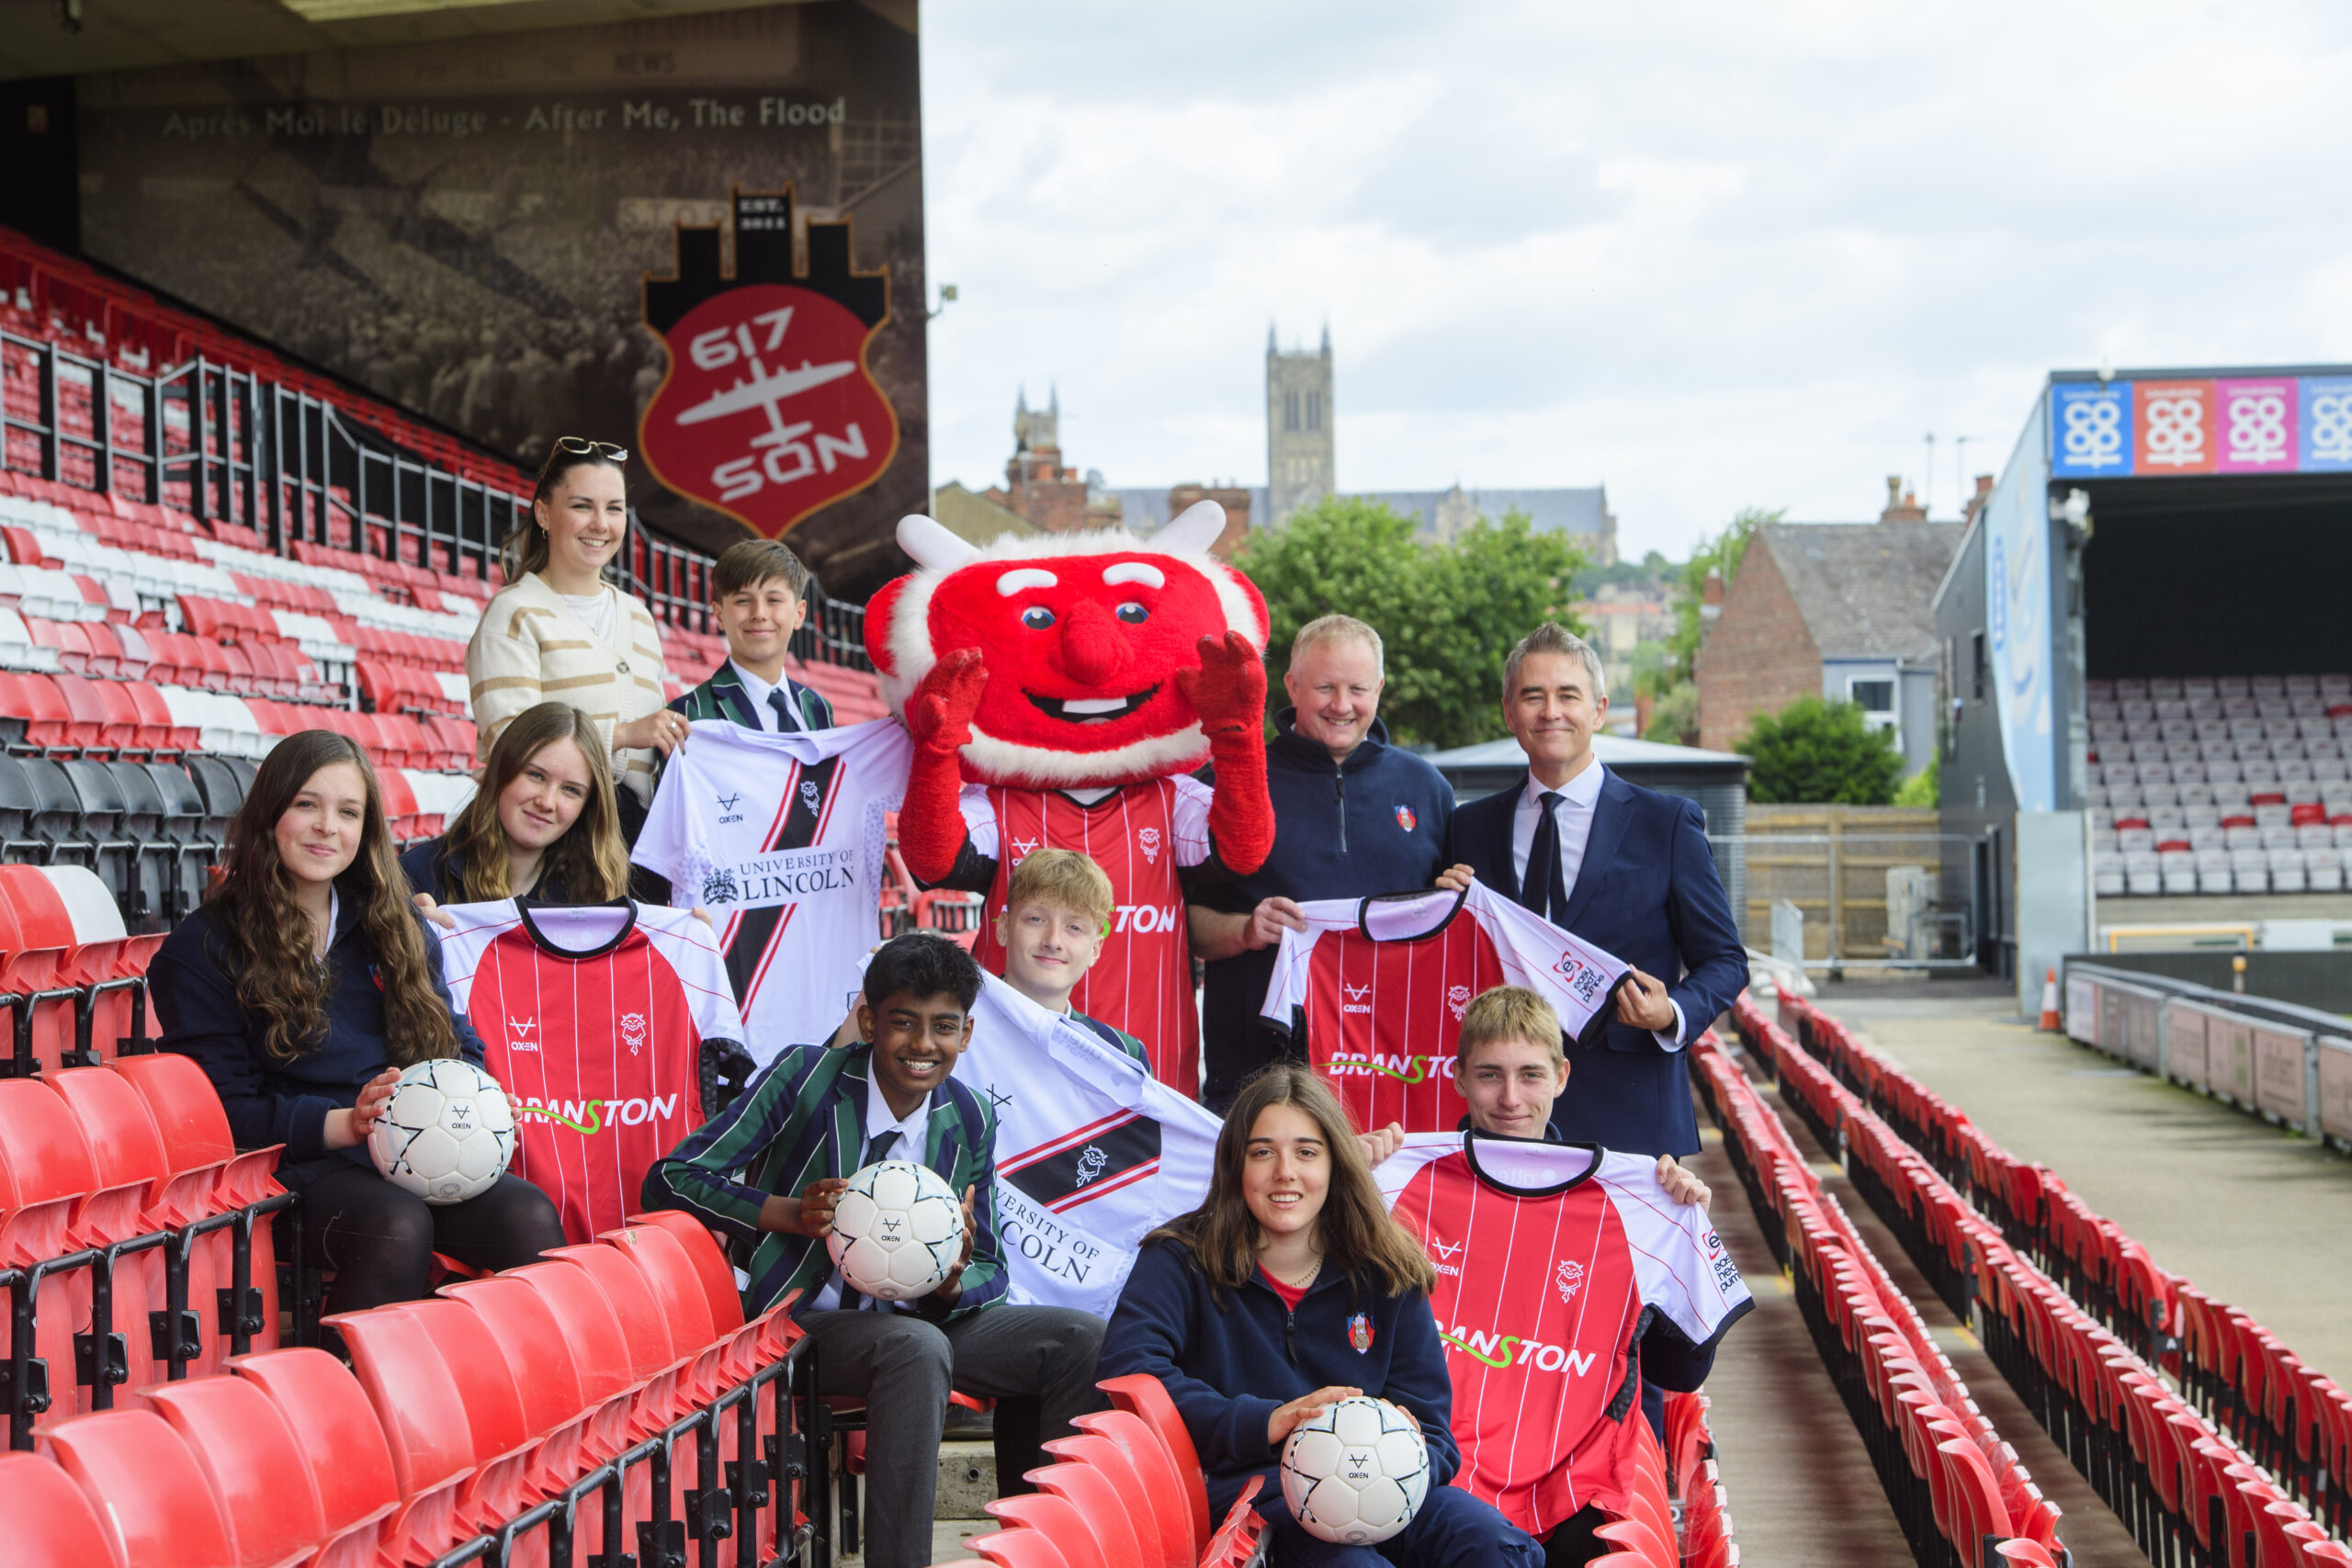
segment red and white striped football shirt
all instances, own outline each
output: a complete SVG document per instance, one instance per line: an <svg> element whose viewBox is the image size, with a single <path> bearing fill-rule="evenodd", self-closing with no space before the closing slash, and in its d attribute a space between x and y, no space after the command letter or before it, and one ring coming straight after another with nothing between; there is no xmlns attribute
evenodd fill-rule
<svg viewBox="0 0 2352 1568"><path fill-rule="evenodd" d="M436 927L451 993L485 1043L488 1071L503 1088L516 1113L516 1150L510 1169L541 1188L555 1201L568 1240L581 1244L626 1223L648 1168L706 1119L700 1095L701 1043L708 1039L741 1040L742 1027L710 928L688 913L644 904L526 908L506 901L448 907L456 930Z"/></svg>
<svg viewBox="0 0 2352 1568"><path fill-rule="evenodd" d="M1439 1273L1430 1297L1453 1390L1452 1429L1462 1450L1462 1467L1451 1483L1488 1502L1539 1540L1589 1503L1623 1512L1641 1423L1634 1337L1654 1310L1699 1347L1713 1341L1752 1305L1747 1288L1702 1209L1675 1202L1657 1183L1653 1159L1593 1147L1493 1138L1473 1133L1414 1135L1373 1173L1396 1220L1419 1239Z"/></svg>
<svg viewBox="0 0 2352 1568"><path fill-rule="evenodd" d="M994 935L994 916L1005 908L1011 869L1031 851L1046 847L1077 850L1093 858L1112 881L1115 908L1102 951L1070 998L1075 1009L1143 1041L1158 1078L1192 1099L1199 1094L1199 1023L1180 868L1203 863L1211 852L1206 816L1213 792L1187 775L1122 786L1090 807L1064 792L969 785L962 792L962 808L973 850L998 862L974 955L989 973L1003 974L1005 954Z"/></svg>
<svg viewBox="0 0 2352 1568"><path fill-rule="evenodd" d="M1580 1041L1606 1028L1609 999L1626 971L1625 964L1474 882L1460 895L1446 890L1303 904L1306 930L1283 931L1262 1013L1276 1027L1290 1030L1303 1015L1306 1060L1329 1079L1363 1128L1398 1123L1408 1133L1439 1131L1455 1126L1463 1107L1452 1085L1462 1014L1478 994L1499 984L1532 987L1553 1006L1566 1034Z"/></svg>

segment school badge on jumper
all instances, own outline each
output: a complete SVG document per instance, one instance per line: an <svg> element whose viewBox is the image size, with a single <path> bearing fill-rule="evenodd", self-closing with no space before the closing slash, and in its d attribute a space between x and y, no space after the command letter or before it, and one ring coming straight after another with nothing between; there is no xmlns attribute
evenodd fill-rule
<svg viewBox="0 0 2352 1568"><path fill-rule="evenodd" d="M719 226L677 225L675 274L643 282L643 320L669 351L670 370L640 417L638 446L657 478L671 489L737 518L763 536L778 538L808 514L874 483L889 465L900 440L896 416L867 364L872 339L889 314L888 273L854 271L849 220L805 222L807 271L795 269L794 197L789 187L780 193L733 193L733 276L722 276Z"/></svg>
<svg viewBox="0 0 2352 1568"><path fill-rule="evenodd" d="M1350 1343L1358 1354L1368 1353L1374 1339L1373 1323L1367 1314L1357 1313L1349 1319L1348 1325Z"/></svg>
<svg viewBox="0 0 2352 1568"><path fill-rule="evenodd" d="M1417 816L1409 806L1399 804L1394 807L1396 818L1401 829L1408 832L1413 831L1417 825Z"/></svg>

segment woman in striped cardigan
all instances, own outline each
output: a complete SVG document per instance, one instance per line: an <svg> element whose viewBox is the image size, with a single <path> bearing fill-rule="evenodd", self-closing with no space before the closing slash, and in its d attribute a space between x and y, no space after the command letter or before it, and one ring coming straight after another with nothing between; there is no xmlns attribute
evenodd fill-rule
<svg viewBox="0 0 2352 1568"><path fill-rule="evenodd" d="M583 711L603 737L618 795L624 835L633 840L653 791L658 756L666 756L685 734L685 720L666 710L662 657L657 626L645 604L602 580L604 570L622 549L629 522L623 472L628 452L608 444L565 436L553 446L537 480L530 516L505 542L507 586L491 601L468 648L467 666L480 754L485 761L504 725L541 701L559 701Z"/></svg>

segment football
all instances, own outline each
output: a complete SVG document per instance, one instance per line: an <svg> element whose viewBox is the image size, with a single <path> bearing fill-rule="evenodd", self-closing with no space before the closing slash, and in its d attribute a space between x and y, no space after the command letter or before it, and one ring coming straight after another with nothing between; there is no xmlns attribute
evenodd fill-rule
<svg viewBox="0 0 2352 1568"><path fill-rule="evenodd" d="M369 1131L368 1148L377 1170L389 1180L435 1206L462 1201L486 1191L507 1169L514 1145L514 1121L510 1102L498 1083L481 1068L460 1059L444 1058L415 1063L401 1073L389 1106Z"/></svg>
<svg viewBox="0 0 2352 1568"><path fill-rule="evenodd" d="M1374 1545L1391 1539L1408 1526L1421 1505L1428 1487L1428 1456L1424 1439L1411 1418L1397 1405L1381 1399L1355 1395L1311 1414L1294 1429L1283 1446L1281 1468L1283 1495L1295 1522L1312 1536L1335 1544Z"/></svg>
<svg viewBox="0 0 2352 1568"><path fill-rule="evenodd" d="M830 1256L850 1287L876 1300L894 1302L919 1298L939 1289L962 1255L963 1206L945 1180L925 1166L904 1160L883 1160L855 1171L839 1198L826 1241Z"/></svg>

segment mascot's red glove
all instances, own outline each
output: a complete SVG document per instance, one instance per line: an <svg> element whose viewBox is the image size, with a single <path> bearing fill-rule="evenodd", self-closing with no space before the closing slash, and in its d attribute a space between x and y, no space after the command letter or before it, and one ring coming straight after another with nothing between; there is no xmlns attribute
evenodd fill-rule
<svg viewBox="0 0 2352 1568"><path fill-rule="evenodd" d="M1199 717L1216 771L1215 792L1207 820L1218 857L1230 870L1244 875L1258 871L1270 854L1274 835L1273 815L1268 790L1264 739L1266 674L1258 651L1241 634L1228 630L1221 637L1203 636L1197 646L1201 667L1177 672L1178 686Z"/></svg>
<svg viewBox="0 0 2352 1568"><path fill-rule="evenodd" d="M951 873L968 833L958 805L962 786L958 752L972 741L971 725L989 677L980 649L965 648L946 654L927 674L905 705L905 722L915 745L899 824L900 851L909 871L922 883L938 883ZM1259 765L1259 794L1264 795L1262 754Z"/></svg>

